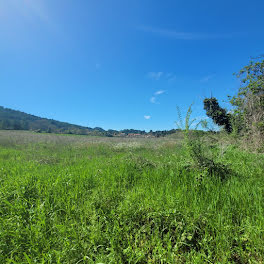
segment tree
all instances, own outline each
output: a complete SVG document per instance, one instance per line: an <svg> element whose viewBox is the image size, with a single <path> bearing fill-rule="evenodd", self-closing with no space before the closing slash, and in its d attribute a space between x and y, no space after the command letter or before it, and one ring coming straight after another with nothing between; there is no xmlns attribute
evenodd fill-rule
<svg viewBox="0 0 264 264"><path fill-rule="evenodd" d="M241 82L237 95L230 97L230 102L234 107L234 117L239 120L243 125L243 130L245 134L255 141L255 144L259 145L264 143L264 56L261 56L250 61L249 65L242 68L236 75L240 80Z"/></svg>
<svg viewBox="0 0 264 264"><path fill-rule="evenodd" d="M233 132L232 131L231 119L231 115L229 114L227 114L226 110L220 107L218 102L216 98L212 97L210 98L205 98L203 102L204 102L204 108L206 111L206 115L211 118L214 122L216 124L220 126L223 126L225 130L229 133Z"/></svg>

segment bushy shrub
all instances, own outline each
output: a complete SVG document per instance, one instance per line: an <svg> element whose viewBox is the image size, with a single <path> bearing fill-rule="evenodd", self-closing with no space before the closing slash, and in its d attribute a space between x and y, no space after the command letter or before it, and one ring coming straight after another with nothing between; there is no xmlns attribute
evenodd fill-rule
<svg viewBox="0 0 264 264"><path fill-rule="evenodd" d="M230 97L230 102L234 108L233 115L235 120L239 120L242 127L241 132L242 130L245 139L256 149L264 148L264 61L263 56L250 61L249 65L243 67L240 71L236 76L240 79L241 83L238 92L234 97Z"/></svg>
<svg viewBox="0 0 264 264"><path fill-rule="evenodd" d="M184 130L185 134L185 138L184 143L187 154L191 160L191 163L187 163L189 167L191 167L196 170L200 175L217 176L223 179L227 177L231 172L229 167L221 162L216 160L219 155L219 150L215 144L213 145L208 144L204 139L203 134L199 133L195 130L190 130L191 124L195 123L195 119L191 119L192 109L191 110L192 104L188 109L185 119L185 128ZM178 117L179 119L178 124L183 124L181 114L178 108ZM196 124L196 129L200 124L205 125L207 124L202 120Z"/></svg>

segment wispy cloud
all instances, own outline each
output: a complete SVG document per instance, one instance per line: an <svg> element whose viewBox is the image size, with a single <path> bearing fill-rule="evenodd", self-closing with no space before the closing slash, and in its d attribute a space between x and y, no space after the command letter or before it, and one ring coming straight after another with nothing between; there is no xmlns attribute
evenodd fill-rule
<svg viewBox="0 0 264 264"><path fill-rule="evenodd" d="M164 90L160 90L156 92L155 91L155 95L160 95L166 92Z"/></svg>
<svg viewBox="0 0 264 264"><path fill-rule="evenodd" d="M204 82L203 83L207 82L212 79L216 76L215 74L211 74L206 76L201 79L200 78L200 82Z"/></svg>
<svg viewBox="0 0 264 264"><path fill-rule="evenodd" d="M144 115L144 117L147 121L148 120L152 117L149 115Z"/></svg>
<svg viewBox="0 0 264 264"><path fill-rule="evenodd" d="M159 90L157 91L153 94L155 95L150 98L150 102L154 104L159 104L159 102L157 102L157 97L160 95L165 93L165 90Z"/></svg>
<svg viewBox="0 0 264 264"><path fill-rule="evenodd" d="M157 97L153 96L150 98L150 102L154 104L158 103L156 102L156 98Z"/></svg>
<svg viewBox="0 0 264 264"><path fill-rule="evenodd" d="M210 33L206 33L188 32L184 32L171 29L167 29L154 27L148 26L142 26L138 28L139 30L157 35L176 39L181 40L201 40L216 39L231 38L236 34L230 34Z"/></svg>
<svg viewBox="0 0 264 264"><path fill-rule="evenodd" d="M158 80L162 77L163 73L164 72L150 72L147 74L148 78L155 80Z"/></svg>

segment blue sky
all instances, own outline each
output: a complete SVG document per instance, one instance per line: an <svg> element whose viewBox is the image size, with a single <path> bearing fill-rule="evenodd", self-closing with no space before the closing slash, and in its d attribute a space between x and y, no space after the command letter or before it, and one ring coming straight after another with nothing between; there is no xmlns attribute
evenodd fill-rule
<svg viewBox="0 0 264 264"><path fill-rule="evenodd" d="M150 130L159 130L176 128L174 122L177 118L176 106L179 106L184 114L190 104L194 102L193 117L205 117L202 102L203 98L212 95L218 98L221 104L227 108L227 94L235 94L240 84L232 74L247 64L250 59L264 53L264 0L245 1L241 0L186 0L182 1L172 0L161 1L151 0L28 0L0 0L0 105L44 117L92 127L99 126L105 129L119 129L130 128Z"/></svg>

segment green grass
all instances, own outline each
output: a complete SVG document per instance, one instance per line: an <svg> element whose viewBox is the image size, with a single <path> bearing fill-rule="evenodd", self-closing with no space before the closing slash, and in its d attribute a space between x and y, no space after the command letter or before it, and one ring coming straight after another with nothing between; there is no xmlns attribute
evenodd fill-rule
<svg viewBox="0 0 264 264"><path fill-rule="evenodd" d="M227 146L218 161L229 166L232 173L223 180L215 175L199 177L200 172L188 166L189 157L177 138L153 139L113 139L31 134L23 132L0 132L0 263L264 263L264 155L244 152L233 146Z"/></svg>

